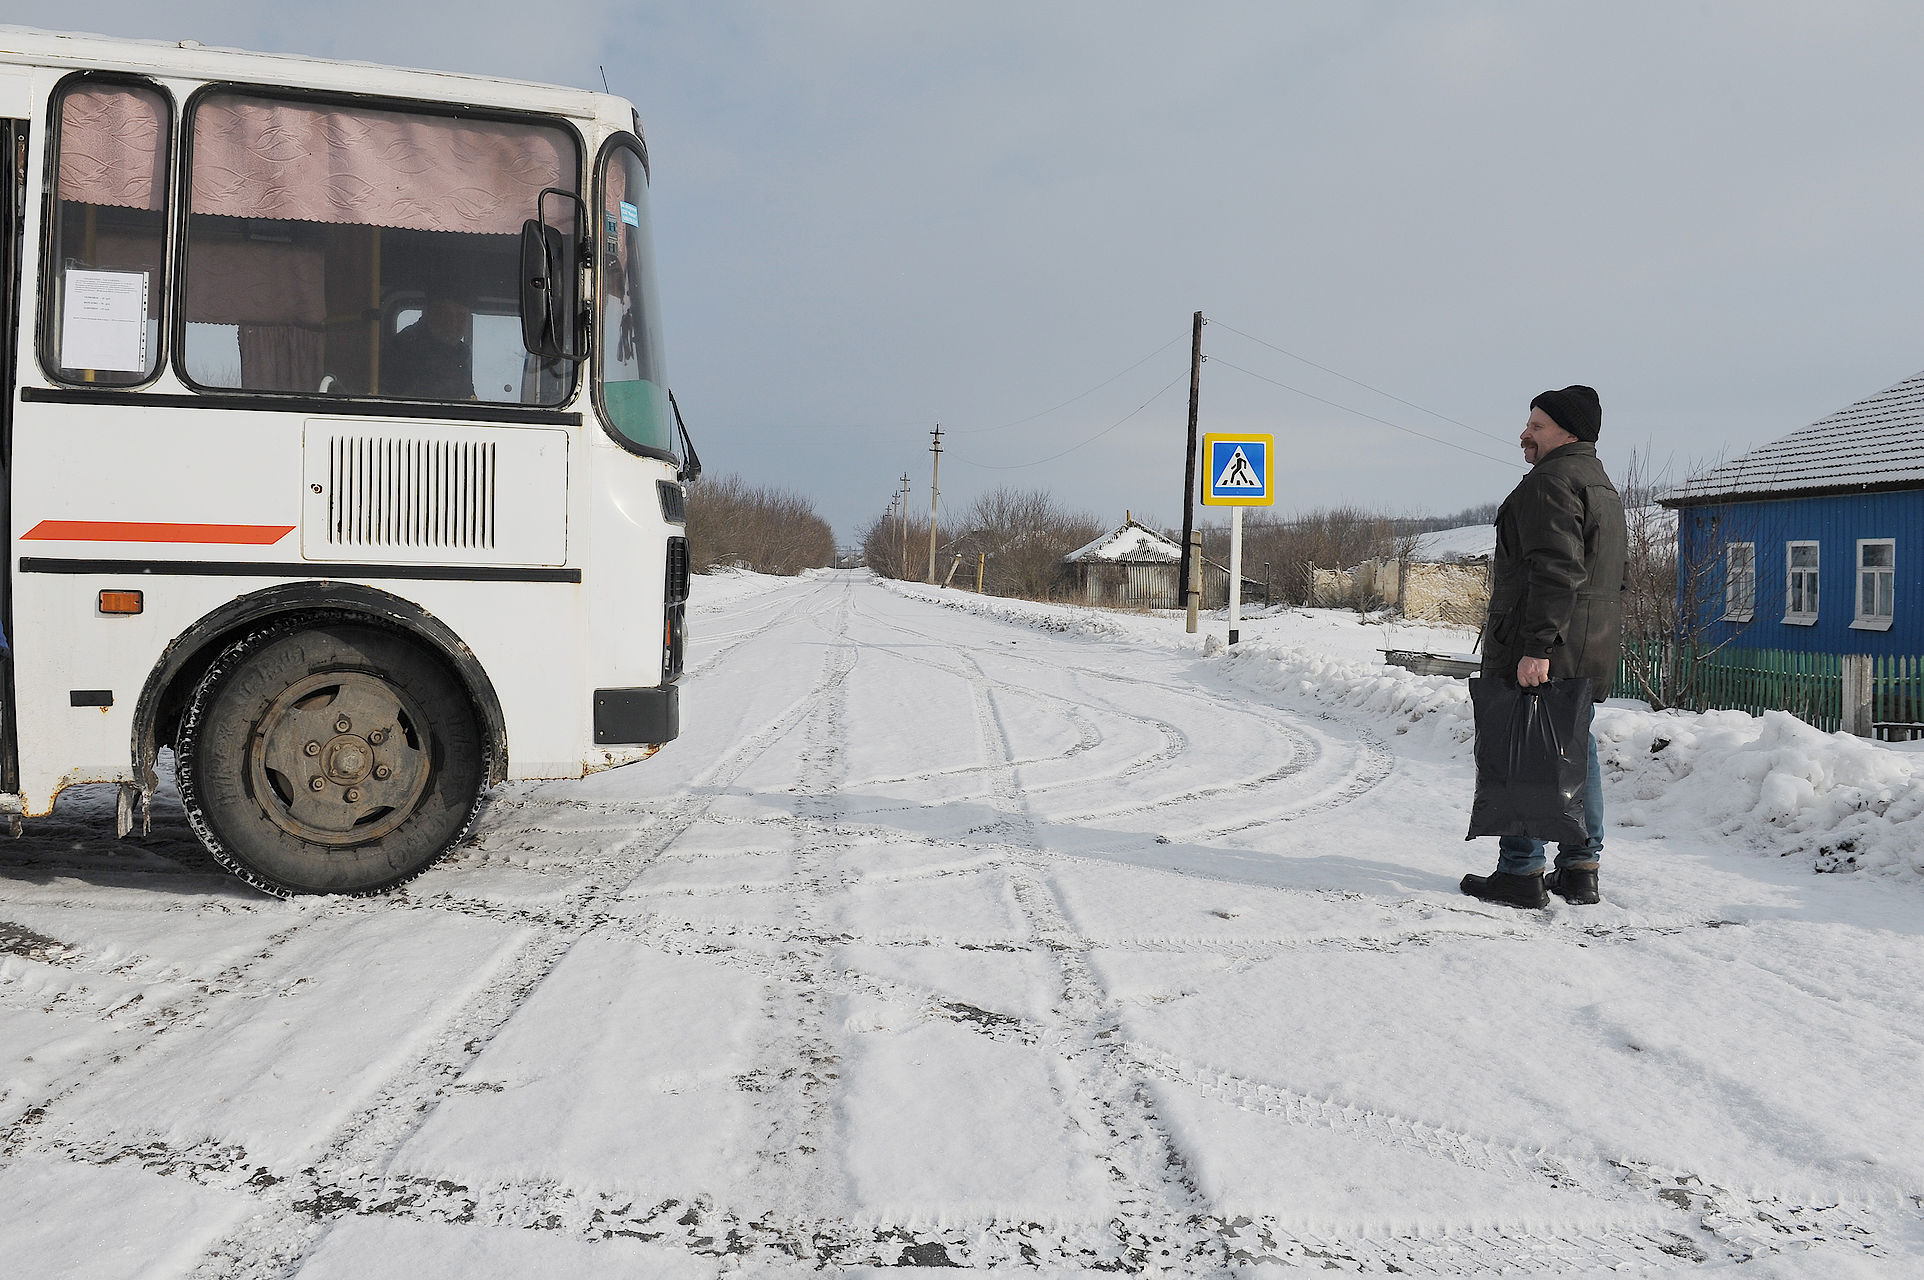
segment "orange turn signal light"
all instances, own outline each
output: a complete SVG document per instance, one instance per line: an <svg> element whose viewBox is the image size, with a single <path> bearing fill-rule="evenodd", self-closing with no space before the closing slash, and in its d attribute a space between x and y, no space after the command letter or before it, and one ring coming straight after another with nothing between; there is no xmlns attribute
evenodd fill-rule
<svg viewBox="0 0 1924 1280"><path fill-rule="evenodd" d="M143 610L143 592L139 590L102 590L99 594L99 609L102 614L114 614L127 615L140 614Z"/></svg>

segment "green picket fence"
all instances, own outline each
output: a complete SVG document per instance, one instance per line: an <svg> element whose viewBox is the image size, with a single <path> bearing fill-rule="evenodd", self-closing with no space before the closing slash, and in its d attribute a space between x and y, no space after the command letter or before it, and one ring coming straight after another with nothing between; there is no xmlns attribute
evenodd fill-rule
<svg viewBox="0 0 1924 1280"><path fill-rule="evenodd" d="M1924 656L1879 656L1873 660L1873 703L1875 718L1878 722L1892 724L1924 724Z"/></svg>
<svg viewBox="0 0 1924 1280"><path fill-rule="evenodd" d="M1667 643L1645 647L1626 641L1613 695L1647 700L1650 696L1634 673L1640 668L1656 672L1659 698L1665 704L1692 710L1733 709L1759 714L1766 710L1785 710L1822 730L1836 732L1842 725L1842 686L1840 657L1830 654L1728 647L1702 654Z"/></svg>

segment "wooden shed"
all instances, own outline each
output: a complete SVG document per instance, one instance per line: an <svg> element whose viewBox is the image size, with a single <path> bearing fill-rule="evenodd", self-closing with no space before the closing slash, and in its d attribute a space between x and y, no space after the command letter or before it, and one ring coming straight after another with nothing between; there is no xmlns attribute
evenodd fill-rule
<svg viewBox="0 0 1924 1280"><path fill-rule="evenodd" d="M1068 597L1092 605L1147 608L1180 608L1182 600L1178 586L1179 543L1127 517L1123 525L1064 557L1064 570L1068 577Z"/></svg>

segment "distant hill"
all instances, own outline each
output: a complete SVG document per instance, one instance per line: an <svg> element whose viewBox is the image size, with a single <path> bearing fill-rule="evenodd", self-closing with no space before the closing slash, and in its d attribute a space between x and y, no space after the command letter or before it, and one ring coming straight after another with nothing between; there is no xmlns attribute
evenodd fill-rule
<svg viewBox="0 0 1924 1280"><path fill-rule="evenodd" d="M1494 522L1468 525L1422 533L1418 538L1413 560L1426 563L1452 563L1492 557L1494 552L1495 529ZM1632 523L1651 522L1650 527L1660 535L1675 538L1676 511L1652 505L1632 510L1627 516Z"/></svg>

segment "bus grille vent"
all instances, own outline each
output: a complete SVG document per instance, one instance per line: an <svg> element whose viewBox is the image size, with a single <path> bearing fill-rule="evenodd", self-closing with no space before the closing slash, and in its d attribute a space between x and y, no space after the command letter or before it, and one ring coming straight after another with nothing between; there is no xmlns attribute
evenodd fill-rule
<svg viewBox="0 0 1924 1280"><path fill-rule="evenodd" d="M686 492L682 483L658 479L657 486L663 518L667 523L686 525Z"/></svg>
<svg viewBox="0 0 1924 1280"><path fill-rule="evenodd" d="M685 537L669 537L667 544L665 583L665 599L668 604L679 604L688 600L690 593L690 564L688 542Z"/></svg>
<svg viewBox="0 0 1924 1280"><path fill-rule="evenodd" d="M334 546L429 547L491 549L496 546L498 470L496 442L337 436L330 441L327 539Z"/></svg>

